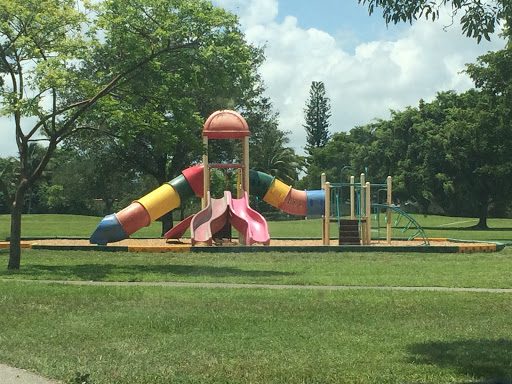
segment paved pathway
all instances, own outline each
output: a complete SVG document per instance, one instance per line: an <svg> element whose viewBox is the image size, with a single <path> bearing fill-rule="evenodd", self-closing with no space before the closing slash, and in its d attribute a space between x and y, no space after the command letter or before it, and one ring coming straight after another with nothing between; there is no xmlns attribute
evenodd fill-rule
<svg viewBox="0 0 512 384"><path fill-rule="evenodd" d="M347 285L335 286L302 285L262 284L221 283L205 283L183 282L116 282L94 281L78 281L56 280L40 280L0 279L3 282L13 281L22 282L51 283L74 285L90 285L113 286L156 286L179 287L195 287L218 288L253 288L276 289L334 290L383 290L406 291L440 291L463 292L483 292L506 293L512 293L512 288L498 288L444 287L402 287L398 286L394 287L382 286L351 286Z"/></svg>
<svg viewBox="0 0 512 384"><path fill-rule="evenodd" d="M0 364L0 383L3 384L57 384L59 382L45 378L22 369L14 368L4 364Z"/></svg>

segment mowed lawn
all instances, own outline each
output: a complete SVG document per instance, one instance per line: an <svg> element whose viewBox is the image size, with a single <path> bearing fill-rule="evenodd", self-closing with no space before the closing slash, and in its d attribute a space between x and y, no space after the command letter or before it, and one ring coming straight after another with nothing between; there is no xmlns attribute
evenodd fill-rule
<svg viewBox="0 0 512 384"><path fill-rule="evenodd" d="M0 362L31 370L68 383L376 383L467 383L512 378L512 292L477 292L381 290L356 286L371 286L512 288L512 247L497 253L467 254L312 253L164 254L31 250L23 250L20 271L6 271L8 250L0 250L0 350ZM355 285L351 290L134 286L79 286L27 281L34 279L142 282L167 281L315 285ZM84 236L100 219L69 217L50 217L46 223L37 222L41 217L24 221L26 235L45 236L42 232L65 236ZM310 219L310 231L319 224ZM48 230L55 224L63 231ZM507 228L508 223L502 221L499 228Z"/></svg>
<svg viewBox="0 0 512 384"><path fill-rule="evenodd" d="M150 253L34 250L22 250L21 270L7 270L8 250L0 250L0 278L17 279L146 282L165 281L215 283L232 283L316 285L396 286L503 288L512 288L512 247L506 247L503 251L495 253L460 254L456 253L440 254L371 252L365 253L348 252L344 253L330 252L296 253L292 252L240 253Z"/></svg>
<svg viewBox="0 0 512 384"><path fill-rule="evenodd" d="M72 383L88 378L86 383L249 383L460 383L512 377L512 317L511 294L501 293L379 291L373 290L330 291L211 288L65 286L58 284L12 282L0 282L1 330L0 361L39 372L47 376Z"/></svg>
<svg viewBox="0 0 512 384"><path fill-rule="evenodd" d="M470 227L478 223L478 218L467 218L417 214L412 216L425 230L426 235L430 238L448 238L468 240L512 242L512 219L496 219L492 218L488 220L489 230L474 230ZM35 214L31 215L23 215L22 226L22 236L45 236L78 237L88 238L102 219L101 217L72 215ZM300 238L321 237L321 219L307 220L275 221L268 223L270 236L274 238L285 237ZM403 217L397 222L398 216L394 213L391 220L393 225L392 236L399 238L407 238L415 234L417 230L413 227L406 229L408 220ZM150 226L140 229L131 237L159 237L161 233L161 222L153 222ZM375 239L378 235L377 226L380 225L380 238L386 238L386 225L383 213L379 216L372 215L372 235ZM0 241L10 236L10 215L0 215ZM337 223L331 223L331 238L337 237Z"/></svg>

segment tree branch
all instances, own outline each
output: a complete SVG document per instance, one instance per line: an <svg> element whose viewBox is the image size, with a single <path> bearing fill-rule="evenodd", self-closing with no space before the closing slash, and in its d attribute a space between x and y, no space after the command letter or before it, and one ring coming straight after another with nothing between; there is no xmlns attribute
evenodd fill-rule
<svg viewBox="0 0 512 384"><path fill-rule="evenodd" d="M93 127L89 126L81 126L83 127L78 127L71 130L57 139L57 144L61 144L60 143L78 132L83 131L90 131L99 132L104 134L113 138L120 138L120 136L113 133L111 131Z"/></svg>
<svg viewBox="0 0 512 384"><path fill-rule="evenodd" d="M28 179L29 184L32 185L35 180L40 177L46 166L51 158L56 147L63 139L70 136L71 132L75 132L72 127L76 121L83 113L94 105L98 100L107 95L120 85L127 81L126 77L153 60L163 54L182 49L193 48L197 43L197 39L191 42L174 46L169 42L167 46L153 53L142 60L136 63L119 74L115 75L112 80L95 95L91 98L75 103L51 114L49 114L42 120L37 123L31 131L29 135L33 135L47 120L65 112L73 108L78 108L67 120L60 129L54 131L49 139L49 145L43 157Z"/></svg>
<svg viewBox="0 0 512 384"><path fill-rule="evenodd" d="M193 42L175 46L168 46L160 50L155 52L139 62L130 67L123 72L117 75L100 91L86 102L81 105L78 109L69 119L59 131L58 134L59 136L65 133L80 116L97 101L108 94L119 85L119 83L123 84L122 78L125 78L135 71L153 60L163 54L177 50L189 48L193 47L197 43L194 40Z"/></svg>

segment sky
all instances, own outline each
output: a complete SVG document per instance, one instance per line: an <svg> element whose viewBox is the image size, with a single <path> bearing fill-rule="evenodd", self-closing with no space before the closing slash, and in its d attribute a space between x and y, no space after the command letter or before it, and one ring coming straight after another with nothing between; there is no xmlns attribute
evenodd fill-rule
<svg viewBox="0 0 512 384"><path fill-rule="evenodd" d="M476 40L464 37L457 21L446 30L442 27L452 22L447 12L442 12L440 20L434 23L422 19L410 25L405 23L386 27L384 20L377 14L369 16L365 7L352 0L213 0L214 5L224 7L239 16L242 30L245 34L247 42L259 46L264 46L266 59L260 69L269 97L279 115L280 129L290 133L290 146L301 155L307 142L304 127L304 110L312 81L323 81L331 106L330 133L348 131L354 127L370 123L375 119L389 119L389 109L402 110L408 106L417 106L420 99L432 101L437 92L451 90L462 92L474 86L468 76L460 73L467 63L475 62L477 57L487 52L502 49L506 43L495 35L490 42L483 41L477 45ZM3 117L0 121L0 157L15 155L16 151L12 122Z"/></svg>
<svg viewBox="0 0 512 384"><path fill-rule="evenodd" d="M452 22L447 11L441 12L440 22L421 20L411 25L407 23L387 27L380 14L369 15L366 7L353 0L214 0L214 4L221 6L238 15L248 43L265 46L266 60L260 70L267 88L267 92L280 116L280 129L291 132L291 146L301 155L306 144L306 136L304 128L304 110L312 81L323 81L331 106L330 133L348 131L354 127L371 123L375 118L386 119L390 117L389 110L402 110L409 106L417 106L420 99L427 101L433 100L437 92L451 90L462 92L474 86L468 76L460 73L467 63L475 62L477 57L487 52L502 49L505 45L505 41L494 35L490 43L485 41L477 44L475 39L465 38L457 21L445 31L443 27Z"/></svg>

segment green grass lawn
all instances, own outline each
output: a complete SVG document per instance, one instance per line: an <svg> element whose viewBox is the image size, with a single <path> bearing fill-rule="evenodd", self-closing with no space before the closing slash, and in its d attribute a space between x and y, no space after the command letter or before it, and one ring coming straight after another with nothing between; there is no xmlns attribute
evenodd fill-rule
<svg viewBox="0 0 512 384"><path fill-rule="evenodd" d="M458 383L512 377L512 339L512 308L509 294L453 292L352 291L310 291L251 289L68 286L17 282L0 282L0 304L2 308L0 361L39 372L50 377L75 383L77 378L88 376L88 383L359 383L363 384L410 383Z"/></svg>
<svg viewBox="0 0 512 384"><path fill-rule="evenodd" d="M412 286L482 287L493 288L512 288L512 247L507 247L502 252L473 254L369 253L281 253L277 252L257 253L200 253L196 254L180 253L128 253L71 251L23 250L20 270L10 271L4 267L0 267L0 278L21 279L90 280L101 281L169 281L320 285ZM7 266L8 252L0 249L0 265Z"/></svg>
<svg viewBox="0 0 512 384"><path fill-rule="evenodd" d="M25 279L120 281L160 281L373 286L423 286L512 288L512 247L497 253L465 254L315 253L165 254L32 250L23 250L20 271L6 271L8 251L0 248L0 302L0 362L31 370L68 383L104 384L115 383L345 383L377 384L410 383L464 383L504 378L512 380L512 310L510 293L426 291L382 291L370 289L345 291L126 286L77 286L19 281ZM30 215L23 217L24 236L89 236L101 219L68 215ZM319 236L320 220L268 223L272 236ZM446 229L465 225L457 218L426 217L430 237L450 237L463 229ZM0 235L8 234L8 216L0 216ZM482 236L507 236L509 230L481 231ZM497 220L489 223L497 228L512 228L511 221ZM159 223L154 223L145 236L159 236ZM474 239L478 231L467 231ZM432 236L429 231L439 231L440 235Z"/></svg>
<svg viewBox="0 0 512 384"><path fill-rule="evenodd" d="M512 219L488 219L489 230L476 230L469 228L477 223L479 219L428 215L430 216L418 215L411 215L423 228L428 238L447 238L467 240L512 242ZM321 237L321 219L314 219L312 220L280 221L268 223L269 230L271 237ZM414 235L416 231L414 227L404 230L407 220L404 218L399 222L397 227L394 226L397 215L392 215L392 238L407 238ZM384 220L384 214L380 215L380 238L386 239L386 224ZM373 215L372 218L372 238L378 237L378 233L377 229L378 223ZM330 234L331 238L336 238L338 232L337 223L331 223L330 230Z"/></svg>
<svg viewBox="0 0 512 384"><path fill-rule="evenodd" d="M479 231L468 229L479 221L474 218L468 218L437 216L412 215L425 229L427 236L431 238L439 237L469 240L494 241L512 241L512 219L489 219L489 230ZM89 237L102 219L98 217L71 215L53 215L40 214L36 215L24 215L22 223L22 236L66 236ZM321 237L321 219L301 220L268 222L270 237ZM161 222L153 222L149 227L143 228L131 237L159 237L161 233ZM0 240L9 237L10 225L10 215L0 215ZM393 228L392 237L411 237L415 232L413 228L403 232L404 220L402 220L397 228ZM384 215L380 215L381 238L386 237ZM337 223L331 223L331 237L337 237ZM375 229L371 235L377 236ZM394 224L396 215L391 219ZM374 221L374 227L378 223Z"/></svg>
<svg viewBox="0 0 512 384"><path fill-rule="evenodd" d="M58 214L60 215L50 214L32 214L30 215L23 215L22 220L22 236L45 236L76 237L84 237L88 238L93 232L102 219L102 217L72 215ZM136 233L133 237L158 237L161 233L161 222L154 222L148 227L143 228ZM10 215L0 215L0 239L4 239L10 236Z"/></svg>

